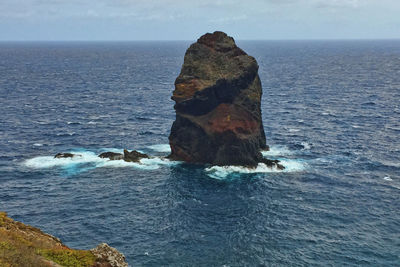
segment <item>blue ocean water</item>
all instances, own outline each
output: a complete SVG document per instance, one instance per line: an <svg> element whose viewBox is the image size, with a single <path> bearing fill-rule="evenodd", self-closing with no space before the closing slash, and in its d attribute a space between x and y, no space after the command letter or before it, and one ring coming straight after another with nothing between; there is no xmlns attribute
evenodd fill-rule
<svg viewBox="0 0 400 267"><path fill-rule="evenodd" d="M0 43L0 210L7 211L12 218L37 227L60 238L69 247L88 249L103 241L123 252L131 266L400 266L400 41L244 41L237 44L258 60L264 92L262 110L267 142L272 148L264 156L280 159L287 168L283 173L259 166L256 170L232 167L194 166L166 160L162 157L168 154L168 134L174 118L173 102L170 98L174 80L179 73L188 42L64 43ZM137 149L156 157L138 164L106 161L95 156L103 151L120 151L124 148ZM52 159L57 152L72 152L82 155L75 159Z"/></svg>

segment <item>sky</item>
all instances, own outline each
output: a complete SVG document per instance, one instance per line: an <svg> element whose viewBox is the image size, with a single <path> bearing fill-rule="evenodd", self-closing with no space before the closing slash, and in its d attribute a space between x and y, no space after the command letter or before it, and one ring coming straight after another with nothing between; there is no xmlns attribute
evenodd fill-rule
<svg viewBox="0 0 400 267"><path fill-rule="evenodd" d="M331 39L400 39L400 0L229 0L80 0L0 0L0 41L75 40L194 40L206 32L218 30L224 31L236 39L243 40Z"/></svg>

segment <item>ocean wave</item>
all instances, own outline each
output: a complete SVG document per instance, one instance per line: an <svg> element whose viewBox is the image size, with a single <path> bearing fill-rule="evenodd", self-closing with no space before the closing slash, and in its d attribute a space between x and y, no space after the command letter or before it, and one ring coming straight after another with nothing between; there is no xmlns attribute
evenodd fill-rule
<svg viewBox="0 0 400 267"><path fill-rule="evenodd" d="M25 166L32 168L40 169L45 168L50 168L60 166L65 166L81 164L88 163L99 163L105 160L100 158L93 152L87 152L81 151L79 152L71 152L77 155L72 158L54 158L54 156L41 156L26 160L25 162Z"/></svg>
<svg viewBox="0 0 400 267"><path fill-rule="evenodd" d="M182 163L178 161L172 161L163 157L156 156L146 159L141 159L138 163L126 162L123 160L111 160L98 157L98 153L109 151L119 153L123 153L123 149L119 148L101 148L96 150L97 153L84 149L76 149L68 152L75 154L73 158L54 158L54 156L41 156L32 158L25 161L24 164L26 167L36 169L61 168L69 174L74 174L97 168L107 167L112 168L123 168L128 167L145 170L154 170L164 166L172 166ZM276 172L293 172L302 171L306 169L307 164L303 161L299 159L288 159L284 157L295 154L287 146L279 145L272 145L269 151L262 151L264 157L273 157L279 159L281 164L286 168L282 171L275 168L270 168L261 162L256 168L249 168L238 166L214 166L204 169L208 176L218 179L224 179L233 174L267 173ZM169 144L157 144L146 147L154 152L165 153L170 153L171 150ZM310 149L309 143L302 143L303 149Z"/></svg>
<svg viewBox="0 0 400 267"><path fill-rule="evenodd" d="M246 174L269 173L283 173L298 172L306 170L307 165L304 161L300 160L283 159L279 161L285 168L284 170L280 170L275 167L271 168L267 166L263 163L259 163L256 168L250 168L238 166L213 166L205 169L205 171L209 177L216 179L222 180L227 178L232 175L237 174Z"/></svg>
<svg viewBox="0 0 400 267"><path fill-rule="evenodd" d="M39 143L34 143L33 146L38 147L40 147L44 145L40 143Z"/></svg>
<svg viewBox="0 0 400 267"><path fill-rule="evenodd" d="M119 153L123 153L123 150L125 149L119 148L101 148L98 150L102 153L103 152L110 152Z"/></svg>
<svg viewBox="0 0 400 267"><path fill-rule="evenodd" d="M301 142L302 147L303 145L303 150L310 150L312 145L306 142Z"/></svg>
<svg viewBox="0 0 400 267"><path fill-rule="evenodd" d="M148 146L148 148L154 151L164 153L170 153L171 151L170 145L168 144L158 144L154 145Z"/></svg>
<svg viewBox="0 0 400 267"><path fill-rule="evenodd" d="M57 133L56 136L63 137L68 136L72 136L76 134L76 132L65 132L61 133Z"/></svg>
<svg viewBox="0 0 400 267"><path fill-rule="evenodd" d="M269 151L263 151L261 152L264 157L273 156L271 157L280 156L284 156L293 155L294 153L293 151L289 150L290 149L286 146L282 145L271 145Z"/></svg>
<svg viewBox="0 0 400 267"><path fill-rule="evenodd" d="M64 169L69 173L77 173L96 168L105 167L112 167L116 168L125 167L131 167L139 169L150 170L158 169L162 166L172 166L181 163L177 161L171 161L161 157L154 157L147 159L141 159L138 163L126 162L123 160L111 160L98 157L96 153L89 151L80 150L78 151L69 151L76 155L71 158L55 158L52 156L41 156L26 160L24 163L25 167L36 169L45 169L57 167L60 167ZM114 148L116 149L108 149L108 151L117 152L122 152L121 149ZM105 148L100 150L105 151ZM89 164L92 167L88 167Z"/></svg>

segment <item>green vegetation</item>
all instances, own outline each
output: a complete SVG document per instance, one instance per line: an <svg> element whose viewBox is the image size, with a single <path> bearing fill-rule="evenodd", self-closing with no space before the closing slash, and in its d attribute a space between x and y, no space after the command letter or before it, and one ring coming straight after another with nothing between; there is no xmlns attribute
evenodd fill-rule
<svg viewBox="0 0 400 267"><path fill-rule="evenodd" d="M71 249L62 244L59 240L47 234L43 233L40 229L15 221L8 217L5 212L0 212L0 267L23 267L27 266L44 267L55 266L50 263L54 262L62 266L85 267L93 266L96 260L95 256L89 251Z"/></svg>
<svg viewBox="0 0 400 267"><path fill-rule="evenodd" d="M82 250L60 249L40 249L36 252L41 255L47 259L66 267L89 267L94 265L96 259L94 255L89 251Z"/></svg>

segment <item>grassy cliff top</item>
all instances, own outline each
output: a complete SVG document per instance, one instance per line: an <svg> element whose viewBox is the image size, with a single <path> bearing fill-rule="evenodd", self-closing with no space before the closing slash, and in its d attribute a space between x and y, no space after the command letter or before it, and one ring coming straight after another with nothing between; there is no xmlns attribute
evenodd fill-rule
<svg viewBox="0 0 400 267"><path fill-rule="evenodd" d="M15 221L7 216L6 212L0 212L0 266L8 267L15 266L21 267L28 266L35 266L39 267L44 266L59 266L88 267L98 264L98 260L91 251L70 249L66 246L58 239L41 231L40 229Z"/></svg>

